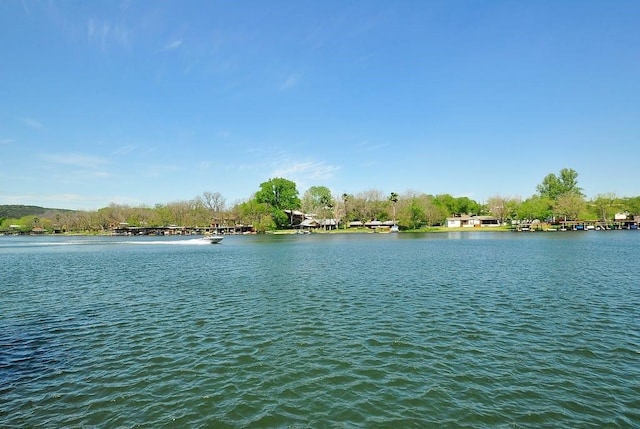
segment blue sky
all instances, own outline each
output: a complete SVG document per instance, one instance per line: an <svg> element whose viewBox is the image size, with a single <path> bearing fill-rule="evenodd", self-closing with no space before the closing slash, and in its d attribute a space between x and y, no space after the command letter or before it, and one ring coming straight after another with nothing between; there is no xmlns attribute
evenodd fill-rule
<svg viewBox="0 0 640 429"><path fill-rule="evenodd" d="M5 1L0 2L0 204L30 204L51 207L93 210L110 204L151 205L191 199L205 192L220 192L229 204L249 198L268 178L283 177L296 182L301 195L309 186L326 186L338 195L376 189L384 193L412 191L470 197L481 202L494 195L530 197L545 176L566 167L578 171L578 181L588 198L611 191L619 196L640 196L640 2L636 1L335 1L150 1Z"/></svg>

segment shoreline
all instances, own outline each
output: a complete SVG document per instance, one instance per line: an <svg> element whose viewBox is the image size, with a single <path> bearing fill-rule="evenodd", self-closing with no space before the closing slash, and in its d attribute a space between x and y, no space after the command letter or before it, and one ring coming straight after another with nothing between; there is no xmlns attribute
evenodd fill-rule
<svg viewBox="0 0 640 429"><path fill-rule="evenodd" d="M536 229L526 230L521 231L512 226L484 227L448 227L444 226L423 228L414 230L404 230L393 232L389 230L378 230L367 228L333 229L331 230L313 230L304 234L415 234L463 233L512 232L561 232L572 231L572 229L562 230L553 226L545 223ZM152 237L198 237L206 234L172 234L168 235L150 234L139 235L137 234L126 235L107 232L69 232L67 233L12 233L8 234L4 233L0 233L0 237L24 236L35 237L41 237L45 236L49 237L82 236L101 236ZM262 233L255 233L221 234L224 235L294 235L299 234L299 230L295 229L288 229L284 230L267 231ZM584 228L577 231L585 231L594 230ZM605 230L627 230L613 228Z"/></svg>

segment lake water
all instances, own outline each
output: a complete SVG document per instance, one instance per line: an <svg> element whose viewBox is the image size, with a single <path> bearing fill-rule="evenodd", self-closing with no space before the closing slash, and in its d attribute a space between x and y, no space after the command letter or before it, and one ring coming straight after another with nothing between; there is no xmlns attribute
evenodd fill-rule
<svg viewBox="0 0 640 429"><path fill-rule="evenodd" d="M191 238L129 237L0 237L0 427L368 427L640 427L640 231L589 232L391 234L260 236L229 236L219 245L203 244Z"/></svg>

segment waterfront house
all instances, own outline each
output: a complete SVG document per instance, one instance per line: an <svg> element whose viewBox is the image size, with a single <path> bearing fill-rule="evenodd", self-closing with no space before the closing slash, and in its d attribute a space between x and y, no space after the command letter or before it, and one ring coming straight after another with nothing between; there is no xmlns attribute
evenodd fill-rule
<svg viewBox="0 0 640 429"><path fill-rule="evenodd" d="M287 209L283 211L288 215L290 224L293 227L298 227L305 219L309 217L309 216L302 212L297 210L291 210Z"/></svg>
<svg viewBox="0 0 640 429"><path fill-rule="evenodd" d="M300 229L303 230L307 230L309 231L313 229L317 229L320 225L320 224L317 220L313 219L305 219L297 225L295 227Z"/></svg>
<svg viewBox="0 0 640 429"><path fill-rule="evenodd" d="M623 221L628 219L630 214L628 213L630 212L621 212L619 213L615 213L614 218L615 221Z"/></svg>
<svg viewBox="0 0 640 429"><path fill-rule="evenodd" d="M382 222L377 220L374 220L367 222L363 225L366 227L373 229L375 229L381 226L382 226Z"/></svg>
<svg viewBox="0 0 640 429"><path fill-rule="evenodd" d="M309 230L321 228L328 230L335 229L337 228L338 222L336 219L326 219L306 218L299 224L294 227L304 230Z"/></svg>
<svg viewBox="0 0 640 429"><path fill-rule="evenodd" d="M337 229L338 223L337 219L332 218L328 218L326 219L319 219L318 221L320 225L326 229L330 230L333 229Z"/></svg>
<svg viewBox="0 0 640 429"><path fill-rule="evenodd" d="M461 215L447 218L447 227L451 228L464 227L484 227L499 226L500 224L499 219L492 216L481 216Z"/></svg>

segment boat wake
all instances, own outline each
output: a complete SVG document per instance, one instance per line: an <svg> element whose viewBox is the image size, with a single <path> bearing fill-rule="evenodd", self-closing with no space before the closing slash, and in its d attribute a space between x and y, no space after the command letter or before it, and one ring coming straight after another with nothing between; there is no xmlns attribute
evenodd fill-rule
<svg viewBox="0 0 640 429"><path fill-rule="evenodd" d="M139 241L131 240L120 242L116 242L114 243L137 245L185 245L189 246L198 245L209 245L210 241L204 238L191 238L193 239L179 240L151 240Z"/></svg>
<svg viewBox="0 0 640 429"><path fill-rule="evenodd" d="M163 245L176 246L189 246L210 245L212 242L211 238L203 237L187 238L177 239L173 238L167 239L147 239L143 238L137 239L128 238L124 239L113 238L83 239L51 240L44 241L27 239L18 241L0 241L0 248L27 248L50 247L83 246L112 246L116 245L153 246Z"/></svg>

